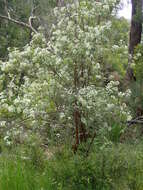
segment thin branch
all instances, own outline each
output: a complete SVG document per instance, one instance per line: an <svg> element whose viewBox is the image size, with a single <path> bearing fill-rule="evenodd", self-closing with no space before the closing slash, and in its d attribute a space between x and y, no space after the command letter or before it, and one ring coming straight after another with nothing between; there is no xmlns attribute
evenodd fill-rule
<svg viewBox="0 0 143 190"><path fill-rule="evenodd" d="M5 15L0 15L1 20L2 19L9 20L7 21L12 22L22 27L27 28L30 30L31 30L35 33L37 33L36 29L33 28L31 24L30 26L30 23L28 24L21 21L16 20L10 17L4 16Z"/></svg>

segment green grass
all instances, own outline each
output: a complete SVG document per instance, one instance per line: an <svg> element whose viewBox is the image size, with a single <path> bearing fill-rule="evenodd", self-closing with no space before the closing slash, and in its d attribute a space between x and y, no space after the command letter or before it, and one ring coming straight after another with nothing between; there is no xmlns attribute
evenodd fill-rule
<svg viewBox="0 0 143 190"><path fill-rule="evenodd" d="M43 172L38 170L38 169L31 165L13 156L13 157L2 158L4 159L2 161L1 159L0 168L0 190L36 190L49 189L49 190L52 189L51 184L51 182L49 178L50 175L47 173L45 174L43 170Z"/></svg>
<svg viewBox="0 0 143 190"><path fill-rule="evenodd" d="M113 190L143 190L143 145L131 145L119 144L119 145L107 147L102 150L95 146L95 151L87 158L80 154L74 155L67 149L57 152L51 160L41 160L42 164L37 163L32 161L33 157L24 160L20 158L19 154L11 154L3 153L0 157L0 190Z"/></svg>

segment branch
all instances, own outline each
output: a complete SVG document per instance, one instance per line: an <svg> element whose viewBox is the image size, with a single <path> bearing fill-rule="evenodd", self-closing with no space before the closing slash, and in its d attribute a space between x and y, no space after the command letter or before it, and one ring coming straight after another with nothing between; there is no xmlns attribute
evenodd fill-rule
<svg viewBox="0 0 143 190"><path fill-rule="evenodd" d="M136 124L143 124L143 116L139 116L141 117L138 117L129 121L127 121L128 126L130 126Z"/></svg>
<svg viewBox="0 0 143 190"><path fill-rule="evenodd" d="M36 34L37 30L36 32L35 29L33 27L33 20L36 19L36 16L34 16L36 9L40 6L35 6L37 7L32 7L31 14L30 13L31 16L29 18L29 26L30 26L32 30L30 31L35 31Z"/></svg>
<svg viewBox="0 0 143 190"><path fill-rule="evenodd" d="M35 33L37 33L36 29L34 29L30 23L28 24L21 21L16 20L10 17L5 16L1 15L0 14L0 18L3 19L8 20L6 21L12 22L24 28L26 28L34 32ZM30 18L33 19L33 18L34 17Z"/></svg>

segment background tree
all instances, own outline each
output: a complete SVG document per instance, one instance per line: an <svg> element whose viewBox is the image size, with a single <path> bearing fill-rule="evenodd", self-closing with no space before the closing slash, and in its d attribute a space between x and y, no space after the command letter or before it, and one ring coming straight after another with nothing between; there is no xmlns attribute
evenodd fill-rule
<svg viewBox="0 0 143 190"><path fill-rule="evenodd" d="M134 51L134 48L141 42L142 26L142 3L143 1L141 0L132 0L132 15L131 24L130 33L129 48L129 53L132 55Z"/></svg>
<svg viewBox="0 0 143 190"><path fill-rule="evenodd" d="M141 0L133 0L131 1L132 5L132 12L131 25L130 30L129 47L129 53L130 55L129 60L129 64L127 70L126 79L127 83L130 81L135 81L136 79L133 73L133 71L131 67L131 62L133 55L135 47L141 42L142 26L142 7L143 1Z"/></svg>
<svg viewBox="0 0 143 190"><path fill-rule="evenodd" d="M31 38L31 34L32 30L29 26L31 24L35 29L39 27L39 26L43 26L47 32L47 36L53 22L53 16L52 11L55 6L57 6L57 1L55 0L40 0L42 1L34 0L20 0L22 1L16 0L0 0L0 52L0 58L6 59L8 54L7 48L12 47L16 47L21 48L25 45L30 42ZM34 16L36 16L36 19L30 19ZM21 23L22 21L23 25L19 23ZM17 21L17 23L15 22L13 21ZM27 23L28 27L26 25ZM24 25L25 22L25 27Z"/></svg>

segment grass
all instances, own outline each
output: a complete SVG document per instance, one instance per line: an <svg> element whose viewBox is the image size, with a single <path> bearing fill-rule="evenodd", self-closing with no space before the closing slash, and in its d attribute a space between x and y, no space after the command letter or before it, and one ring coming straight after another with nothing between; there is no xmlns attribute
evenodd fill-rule
<svg viewBox="0 0 143 190"><path fill-rule="evenodd" d="M40 160L40 158L36 164L34 157L34 162L32 161L33 157L29 159L23 159L17 154L11 154L3 153L0 158L0 190L78 190L133 190L143 190L143 145L130 145L120 144L107 147L102 150L95 146L95 151L92 152L88 158L80 155L82 154L73 155L72 152L67 149L61 150L54 155L53 159L47 160ZM43 162L42 165L38 163Z"/></svg>
<svg viewBox="0 0 143 190"><path fill-rule="evenodd" d="M49 190L53 189L51 185L52 183L51 179L50 181L50 177L51 175L47 172L51 172L49 170L46 172L34 167L34 166L14 156L10 157L1 158L0 167L1 168L0 173L0 190L40 190L49 189Z"/></svg>

